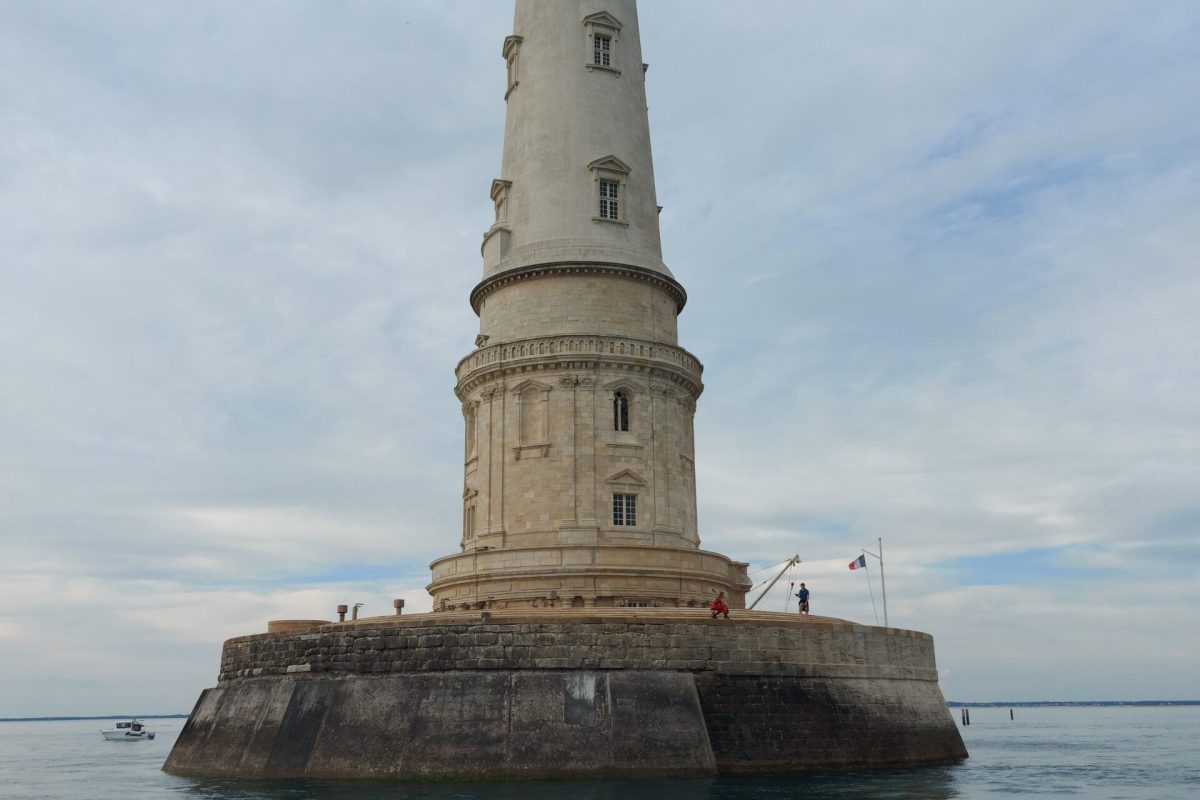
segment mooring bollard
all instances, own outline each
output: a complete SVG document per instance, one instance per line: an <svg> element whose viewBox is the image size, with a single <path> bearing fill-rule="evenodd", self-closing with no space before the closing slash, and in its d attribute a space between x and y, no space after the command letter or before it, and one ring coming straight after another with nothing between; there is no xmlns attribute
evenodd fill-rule
<svg viewBox="0 0 1200 800"><path fill-rule="evenodd" d="M405 599L394 599L393 604L395 611L395 615L401 615L403 609L405 605Z"/></svg>
<svg viewBox="0 0 1200 800"><path fill-rule="evenodd" d="M345 616L348 610L348 605L342 604L337 606L338 620L340 622L345 622Z"/></svg>

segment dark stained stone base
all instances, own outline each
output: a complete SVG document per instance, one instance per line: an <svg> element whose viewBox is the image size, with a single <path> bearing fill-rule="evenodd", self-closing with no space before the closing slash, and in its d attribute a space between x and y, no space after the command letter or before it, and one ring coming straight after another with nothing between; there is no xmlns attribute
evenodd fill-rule
<svg viewBox="0 0 1200 800"><path fill-rule="evenodd" d="M431 780L490 780L552 778L706 776L729 773L827 771L950 763L968 756L937 684L931 638L916 632L760 616L737 625L694 619L514 620L493 622L415 619L243 637L226 643L220 685L203 692L163 768L169 773L203 777Z"/></svg>
<svg viewBox="0 0 1200 800"><path fill-rule="evenodd" d="M718 771L723 774L840 771L952 763L968 757L965 747L936 683L849 679L818 679L700 674L695 679Z"/></svg>
<svg viewBox="0 0 1200 800"><path fill-rule="evenodd" d="M283 778L508 779L602 776L703 776L717 773L691 675L671 672L470 672L382 677L296 680L283 677L205 690L163 769L174 774L214 777Z"/></svg>

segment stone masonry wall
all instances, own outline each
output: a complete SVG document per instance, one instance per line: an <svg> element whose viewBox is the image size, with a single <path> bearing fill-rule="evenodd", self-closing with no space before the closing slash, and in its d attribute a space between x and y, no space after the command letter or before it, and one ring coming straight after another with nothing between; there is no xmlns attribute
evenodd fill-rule
<svg viewBox="0 0 1200 800"><path fill-rule="evenodd" d="M695 676L697 689L717 768L723 773L755 773L878 768L944 763L967 757L964 746L937 684L929 681L850 678L806 678L791 676L729 675L708 673Z"/></svg>
<svg viewBox="0 0 1200 800"><path fill-rule="evenodd" d="M394 674L448 670L578 669L583 670L645 669L810 677L891 678L937 682L932 637L917 632L820 621L773 625L740 620L624 621L573 619L569 621L442 622L425 619L413 622L324 626L306 633L262 634L228 640L223 650L220 677L222 683L263 676L311 673L315 675Z"/></svg>
<svg viewBox="0 0 1200 800"><path fill-rule="evenodd" d="M759 772L798 772L941 764L966 758L966 751L937 684L931 637L917 632L859 626L839 621L747 613L728 623L673 609L671 615L562 616L546 613L484 622L464 615L436 615L322 626L303 631L242 637L225 643L220 685L203 693L163 768L172 774L245 778L315 778L470 779L690 776Z"/></svg>

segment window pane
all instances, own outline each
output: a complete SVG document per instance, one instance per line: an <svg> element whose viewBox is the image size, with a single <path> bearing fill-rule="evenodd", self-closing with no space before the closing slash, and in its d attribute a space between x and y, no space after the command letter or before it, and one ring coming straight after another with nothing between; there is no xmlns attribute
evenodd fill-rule
<svg viewBox="0 0 1200 800"><path fill-rule="evenodd" d="M611 38L606 36L596 35L594 38L594 63L603 66L610 66Z"/></svg>
<svg viewBox="0 0 1200 800"><path fill-rule="evenodd" d="M619 184L613 181L601 180L599 183L600 205L600 217L606 219L618 219L618 200Z"/></svg>
<svg viewBox="0 0 1200 800"><path fill-rule="evenodd" d="M632 526L636 525L636 495L631 495L613 494L613 524L616 526Z"/></svg>
<svg viewBox="0 0 1200 800"><path fill-rule="evenodd" d="M613 494L612 499L612 525L637 525L637 494Z"/></svg>

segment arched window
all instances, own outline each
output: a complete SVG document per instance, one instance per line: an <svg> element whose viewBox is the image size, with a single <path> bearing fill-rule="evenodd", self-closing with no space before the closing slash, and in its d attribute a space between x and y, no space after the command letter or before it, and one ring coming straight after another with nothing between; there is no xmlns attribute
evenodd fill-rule
<svg viewBox="0 0 1200 800"><path fill-rule="evenodd" d="M614 393L613 405L614 421L614 430L619 431L629 431L629 401L627 395L622 391L618 391Z"/></svg>

